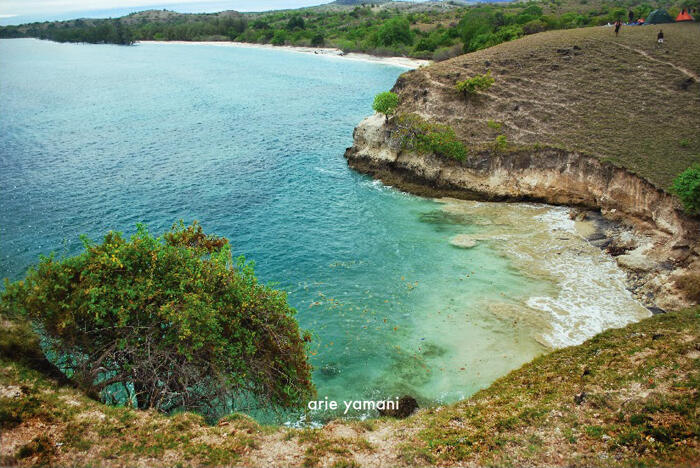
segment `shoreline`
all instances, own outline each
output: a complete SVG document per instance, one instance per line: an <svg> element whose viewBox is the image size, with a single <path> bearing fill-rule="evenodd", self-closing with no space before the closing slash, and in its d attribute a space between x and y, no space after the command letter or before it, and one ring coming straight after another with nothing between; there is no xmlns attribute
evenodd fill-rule
<svg viewBox="0 0 700 468"><path fill-rule="evenodd" d="M316 55L326 57L340 58L350 60L385 64L408 69L414 69L429 65L433 62L428 60L405 57L384 57L361 53L344 53L341 49L324 47L320 47L316 48L312 47L292 46L277 46L269 44L263 44L227 41L176 41L138 41L134 44L148 44L165 45L169 44L204 45L227 47L252 48L262 49L281 50L292 52Z"/></svg>

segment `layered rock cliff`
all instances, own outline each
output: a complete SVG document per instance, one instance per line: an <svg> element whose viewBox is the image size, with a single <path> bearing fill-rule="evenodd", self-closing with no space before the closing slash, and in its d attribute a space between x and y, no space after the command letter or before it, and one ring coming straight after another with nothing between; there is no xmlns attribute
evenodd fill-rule
<svg viewBox="0 0 700 468"><path fill-rule="evenodd" d="M691 271L700 271L699 222L685 215L677 198L627 170L585 155L560 149L544 148L501 151L483 150L470 156L462 162L431 154L421 154L400 149L392 138L391 124L378 114L367 118L355 129L353 146L346 151L345 156L353 169L372 175L388 184L419 195L435 197L446 196L459 198L498 201L534 201L600 210L606 218L623 223L626 228L606 232L609 237L602 246L617 248L623 254L616 257L619 264L627 270L638 294L648 305L672 309L691 303L674 286L675 278Z"/></svg>

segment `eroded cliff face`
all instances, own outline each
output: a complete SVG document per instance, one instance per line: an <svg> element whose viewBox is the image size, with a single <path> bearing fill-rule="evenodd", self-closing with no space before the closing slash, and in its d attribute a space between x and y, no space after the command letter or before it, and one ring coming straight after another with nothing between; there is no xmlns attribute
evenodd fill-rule
<svg viewBox="0 0 700 468"><path fill-rule="evenodd" d="M354 145L345 152L350 167L378 178L388 184L419 195L507 201L535 201L600 210L606 218L620 222L622 227L606 229L605 235L592 240L616 255L617 263L629 272L630 287L645 304L666 309L677 309L690 303L673 284L676 278L691 271L700 271L700 223L684 215L677 199L630 172L592 157L559 149L543 148L499 151L489 150L473 153L463 163L434 155L402 150L392 136L392 121L387 122L382 115L376 114L367 118L354 130Z"/></svg>

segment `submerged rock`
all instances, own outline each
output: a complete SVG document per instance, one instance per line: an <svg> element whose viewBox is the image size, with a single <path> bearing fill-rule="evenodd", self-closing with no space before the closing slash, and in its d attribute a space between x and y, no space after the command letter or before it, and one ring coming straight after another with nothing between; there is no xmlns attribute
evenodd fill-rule
<svg viewBox="0 0 700 468"><path fill-rule="evenodd" d="M460 248L464 248L466 249L475 247L477 244L476 240L470 236L465 234L461 234L454 237L449 241L451 245Z"/></svg>

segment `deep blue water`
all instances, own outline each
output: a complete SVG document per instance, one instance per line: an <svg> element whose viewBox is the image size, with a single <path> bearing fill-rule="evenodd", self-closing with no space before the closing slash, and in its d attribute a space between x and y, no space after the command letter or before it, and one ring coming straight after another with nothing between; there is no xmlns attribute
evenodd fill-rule
<svg viewBox="0 0 700 468"><path fill-rule="evenodd" d="M457 249L448 243L457 234L477 234L535 221L505 220L505 214L483 212L475 205L449 213L441 203L414 197L386 187L348 169L342 152L351 145L353 127L369 112L373 95L391 87L402 68L284 51L196 45L152 44L132 47L62 44L23 39L0 41L0 277L19 279L41 253L75 254L80 248L80 233L98 240L108 229L132 233L137 222L145 222L153 233L161 233L179 219L200 221L206 231L229 237L235 252L255 261L258 276L289 292L289 300L298 310L299 324L315 333L312 360L319 394L339 401L411 393L425 402L452 401L468 395L541 352L542 314L525 305L532 296L557 297L557 281L533 273L505 254L498 244L481 243L474 249ZM513 314L529 314L541 321L513 320ZM529 207L533 215L550 209ZM520 213L514 204L508 217Z"/></svg>

